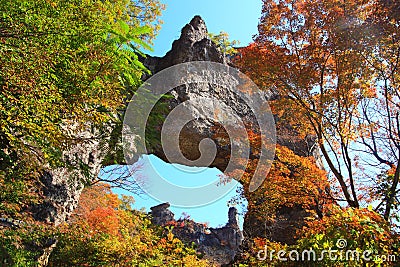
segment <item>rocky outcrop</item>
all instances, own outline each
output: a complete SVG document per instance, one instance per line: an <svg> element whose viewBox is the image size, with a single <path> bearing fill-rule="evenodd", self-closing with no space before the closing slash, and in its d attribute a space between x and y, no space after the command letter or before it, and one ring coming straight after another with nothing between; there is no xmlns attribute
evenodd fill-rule
<svg viewBox="0 0 400 267"><path fill-rule="evenodd" d="M88 176L95 177L101 169L106 148L104 142L105 136L90 132L78 134L82 141L63 153L66 160L85 167L86 173L71 172L70 168L61 168L49 171L42 176L43 191L46 198L45 202L34 208L34 214L37 219L58 224L64 221L77 205L82 188ZM190 122L180 131L180 148L182 153L187 159L194 160L200 157L199 145L200 141L207 138L214 139L216 146L216 157L210 166L225 171L230 153L230 146L224 138L215 138L215 133L212 129L218 126L208 114L202 117L202 112L206 112L205 106L201 99L208 97L217 99L232 108L233 112L256 131L258 126L254 115L244 101L230 89L231 84L223 81L220 85L204 84L185 84L171 91L171 98L165 100L171 110L186 101L190 100L200 105L202 109L192 110L199 113L199 119ZM173 42L171 50L163 57L150 57L142 58L144 65L154 74L168 67L181 63L193 61L211 61L227 65L227 61L216 45L208 37L207 27L201 17L197 16L182 29L180 38ZM195 235L190 237L200 240L207 235L206 241L202 242L205 251L214 244L219 244L220 248L228 249L229 253L222 252L228 255L237 247L239 237L232 214L231 225L218 229L207 229L210 233L202 235L200 230L186 233ZM305 140L296 138L285 130L281 134L278 128L277 142L292 149L297 154L303 156L314 155L316 151L314 138L310 137ZM304 218L302 210L285 210L281 213L282 223L269 228L273 232L271 236L278 236L282 233L288 233L293 226ZM167 207L163 206L154 209L154 217L165 217L160 221L154 221L162 225L167 220L171 219L171 214L163 213ZM148 153L153 153L168 162L162 148L158 146L153 146ZM265 93L258 96L264 100L268 100L275 96L271 93ZM247 225L245 221L245 233ZM254 156L250 152L250 157ZM202 228L198 225L194 227ZM210 256L212 252L207 252ZM227 244L223 244L226 240Z"/></svg>
<svg viewBox="0 0 400 267"><path fill-rule="evenodd" d="M195 222L189 219L184 219L174 220L174 214L168 209L170 206L168 202L151 208L151 212L152 222L162 226L166 226L170 225L174 226L173 233L186 244L190 245L194 243L197 251L203 254L206 259L218 266L224 266L232 262L239 248L243 239L243 236L238 224L237 212L236 208L232 207L229 209L228 216L228 222L225 226L218 228L212 228L208 227L204 224Z"/></svg>
<svg viewBox="0 0 400 267"><path fill-rule="evenodd" d="M195 16L181 31L181 37L173 42L171 50L163 57L154 57L148 56L143 60L145 65L153 74L158 72L171 66L186 62L195 61L209 61L221 63L226 63L226 59L218 49L217 45L212 42L208 36L208 31L204 20L199 16Z"/></svg>
<svg viewBox="0 0 400 267"><path fill-rule="evenodd" d="M111 131L109 127L104 127L101 132L99 129L95 130L80 131L71 125L64 126L66 132L76 141L72 144L63 153L62 157L67 167L62 167L54 169L50 169L42 174L40 180L42 188L41 189L45 197L44 201L32 208L32 213L35 219L57 225L65 221L72 213L78 204L80 196L85 184L89 184L93 178L97 177L102 167L102 162L107 151L107 141Z"/></svg>
<svg viewBox="0 0 400 267"><path fill-rule="evenodd" d="M257 122L251 110L243 100L230 90L231 86L228 82L221 81L219 85L211 84L185 84L171 91L171 97L168 101L170 111L187 100L198 104L201 109L191 111L200 119L189 122L179 133L179 149L188 160L195 160L200 157L199 144L201 140L209 138L215 142L217 150L215 159L210 166L215 167L223 172L228 164L231 148L225 139L217 139L212 129L218 125L207 115L206 103L196 101L203 98L215 98L232 108L233 112L238 115L246 125L251 125L253 131L259 131ZM197 15L182 30L180 38L173 43L171 51L161 58L148 56L143 61L144 65L151 70L153 74L176 64L192 61L210 61L224 64L228 64L217 46L209 39L205 22ZM293 243L296 229L301 226L303 221L307 214L303 209L282 207L277 213L276 219L272 222L261 222L251 217L251 210L246 216L244 226L245 237L264 236L276 241L287 243ZM300 138L298 133L289 125L278 127L276 140L278 144L288 147L300 156L313 156L317 159L317 163L322 168L322 163L319 158L315 137L311 136ZM168 162L168 158L164 154L162 147L156 147L149 151ZM272 91L259 96L267 101L277 97ZM170 162L174 164L183 162ZM250 158L254 157L250 152Z"/></svg>
<svg viewBox="0 0 400 267"><path fill-rule="evenodd" d="M182 29L180 38L174 41L171 50L163 57L156 57L148 56L142 59L145 66L154 74L160 71L177 64L193 61L209 61L223 64L227 64L227 60L218 49L217 45L209 39L206 25L201 17L196 16ZM244 124L251 125L253 131L257 131L258 124L254 115L248 105L237 95L231 90L232 84L228 81L220 81L219 85L203 84L186 84L174 89L170 92L173 98L168 100L170 110L187 101L191 101L195 104L197 99L211 98L215 98L229 106L237 116L241 118ZM226 140L217 140L214 136L215 132L211 130L216 124L213 119L206 115L209 111L205 108L207 103L202 102L198 102L199 106L202 106L203 110L193 110L192 113L198 113L199 120L194 120L186 125L180 132L180 149L182 153L187 159L192 160L199 158L200 152L198 149L200 141L207 138L213 139L217 146L217 155L215 160L210 167L215 167L223 171L228 161L227 159L230 154L230 147L226 145ZM318 151L316 148L315 137L299 138L295 130L294 131L290 126L277 129L277 142L293 150L297 155L304 156L316 156L318 159ZM159 157L168 162L161 147L158 147L150 151ZM267 100L278 97L271 91L259 96Z"/></svg>
<svg viewBox="0 0 400 267"><path fill-rule="evenodd" d="M245 236L249 238L254 237L263 237L268 239L272 241L278 242L290 245L295 244L296 240L295 238L297 230L302 228L305 224L304 223L304 218L311 216L311 214L303 209L304 208L298 206L288 207L283 206L278 209L275 214L274 219L267 220L260 218L250 209L247 214L244 222Z"/></svg>
<svg viewBox="0 0 400 267"><path fill-rule="evenodd" d="M199 148L200 142L205 139L212 139L217 148L214 161L207 166L217 168L223 172L228 164L231 153L231 146L229 138L220 137L216 138L216 129L220 130L226 134L225 129L218 124L213 116L215 105L210 99L215 99L232 110L221 113L234 114L247 126L256 132L260 131L257 120L255 115L245 100L234 91L236 81L220 79L217 84L197 83L190 83L184 84L170 91L171 98L166 101L170 111L182 104L188 101L197 107L189 110L189 116L195 118L183 127L171 127L171 136L176 134L179 129L179 149L185 158L192 161L198 159L201 155ZM171 66L182 63L193 61L208 61L223 64L227 64L226 59L215 43L209 39L207 28L202 18L196 15L182 30L180 38L173 42L172 49L163 58L147 56L143 61L144 65L154 73L154 74ZM166 162L185 164L185 162L176 161L170 162L172 159L165 156L163 147L158 146L148 148L149 153L157 155ZM267 92L255 92L262 101L266 101L271 97L271 93ZM230 127L236 127L236 123L233 120L228 122Z"/></svg>
<svg viewBox="0 0 400 267"><path fill-rule="evenodd" d="M171 207L169 203L164 203L153 207L151 207L152 223L159 225L165 225L170 222L173 221L174 221L174 214L167 208Z"/></svg>
<svg viewBox="0 0 400 267"><path fill-rule="evenodd" d="M74 131L73 126L68 126L64 129L70 133L72 138L80 141L62 153L66 162L72 166L68 167L49 170L42 175L40 181L42 185L42 191L45 197L45 201L39 205L34 207L32 211L36 219L57 224L61 223L66 220L78 204L79 198L85 182L89 182L88 177L96 177L103 166L103 160L108 149L107 142L105 139L109 138L112 129L108 126L102 129L102 133L90 131ZM197 15L192 21L183 28L181 38L173 43L171 51L161 58L147 56L147 57L142 59L146 67L153 73L157 72L173 65L190 61L212 61L222 63L226 62L223 56L219 51L216 45L208 38L208 34L206 26L203 20ZM209 125L205 128L205 124L187 126L192 129L182 136L188 150L183 153L189 158L197 157L196 151L198 142L206 135L211 135L208 131ZM180 88L177 92L177 97L178 101L173 100L175 106L185 98L185 94L190 92L191 98L201 97L199 88ZM225 148L224 153L216 159L222 162L217 165L225 164L226 155L228 154ZM165 160L161 150L153 152ZM85 168L84 172L78 171L74 171L73 167ZM235 103L235 98L230 101ZM199 128L202 132L199 135ZM228 100L230 96L225 96Z"/></svg>

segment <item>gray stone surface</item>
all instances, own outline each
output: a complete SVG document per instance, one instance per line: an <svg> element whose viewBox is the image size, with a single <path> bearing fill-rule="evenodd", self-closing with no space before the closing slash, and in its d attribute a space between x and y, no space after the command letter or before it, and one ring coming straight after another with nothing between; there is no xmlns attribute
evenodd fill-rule
<svg viewBox="0 0 400 267"><path fill-rule="evenodd" d="M107 141L109 133L101 132L97 130L93 130L81 131L74 128L74 125L69 125L64 127L66 132L77 141L62 153L63 159L69 167L62 167L54 169L50 169L43 174L40 178L43 193L45 198L44 202L37 205L32 208L35 219L48 222L57 225L63 222L72 214L73 210L77 207L81 193L85 183L90 183L93 179L97 177L102 167L102 162L107 150Z"/></svg>
<svg viewBox="0 0 400 267"><path fill-rule="evenodd" d="M193 161L198 159L201 155L199 148L200 141L206 139L212 139L217 148L217 153L213 162L206 167L215 167L224 172L228 164L231 153L231 144L228 136L219 135L216 139L217 132L220 130L225 131L216 121L214 116L216 104L210 100L213 99L220 104L218 107L220 114L224 114L228 116L227 125L232 128L237 126L236 120L228 118L233 114L240 119L242 123L256 132L260 131L256 117L252 110L243 98L237 94L234 87L236 80L232 79L219 79L218 84L202 83L192 83L188 82L170 91L171 98L166 101L171 111L185 102L189 102L192 104L186 106L185 112L190 114L188 117L196 118L183 127L171 127L171 136L176 135L176 131L180 129L179 136L179 149L185 158ZM218 49L217 45L209 39L206 25L202 18L196 16L182 30L180 38L173 43L172 48L163 58L147 56L143 61L144 65L155 73L165 69L176 64L193 61L209 61L227 65L224 55ZM169 162L172 160L166 157L163 147L159 146L148 147L149 153L156 155L165 161ZM271 92L254 92L258 101L264 102L271 97ZM182 164L185 162L174 161L173 163L178 163ZM222 108L222 106L229 107L230 110ZM271 130L274 125L270 125ZM263 129L265 132L269 129ZM157 127L161 128L162 124Z"/></svg>
<svg viewBox="0 0 400 267"><path fill-rule="evenodd" d="M173 221L174 221L174 214L167 208L171 207L169 203L164 203L157 206L151 207L152 224L153 223L159 225L165 225L170 222Z"/></svg>
<svg viewBox="0 0 400 267"><path fill-rule="evenodd" d="M228 64L222 53L218 51L217 46L208 38L206 25L200 17L196 16L193 20L182 29L181 37L173 43L171 51L163 57L153 57L147 56L143 61L153 74L176 64L192 61L210 61L224 64ZM81 173L73 172L66 168L51 170L44 174L41 180L43 184L46 200L42 205L35 207L35 217L40 220L52 222L58 224L66 220L77 205L86 176ZM187 100L198 101L203 97L213 97L223 102L257 131L257 124L253 115L242 99L229 90L229 82L224 86L211 86L207 84L200 85L187 84L175 89L171 92L172 98L167 100L170 110ZM203 118L187 124L180 134L180 142L182 153L189 159L195 160L200 156L199 145L200 140L207 138L213 139L217 145L217 156L211 165L223 171L226 167L230 150L229 142L222 137L216 138L212 128L217 126L212 119ZM88 166L89 176L96 177L101 169L103 159L107 149L99 140L106 138L93 132L73 133L82 137L82 141L64 152L64 157L70 161L81 162ZM233 209L228 224L225 228L210 229L208 236L213 235L215 239L207 239L206 235L198 231L194 231L198 243L211 244L204 248L210 248L214 244L224 245L224 250L217 250L216 255L209 251L205 252L216 257L230 259L237 248L242 238L241 234L235 226L235 217ZM296 133L290 129L281 135L278 128L278 143L289 147L298 155L307 156L311 155L318 156L313 137L309 137L305 140L294 138ZM304 217L302 211L284 210L282 216L286 218L283 223L274 227L270 226L271 231L276 231L270 236L276 236L293 228L294 225ZM161 148L156 146L150 152L155 154L161 158L167 160ZM171 218L171 214L165 212L163 219L156 223L162 223ZM262 97L266 100L275 97L270 93L265 93ZM192 111L202 113L201 109ZM284 214L291 214L287 219ZM167 207L162 206L161 210ZM159 214L156 209L155 214Z"/></svg>
<svg viewBox="0 0 400 267"><path fill-rule="evenodd" d="M155 57L147 56L144 63L153 74L174 65L191 61L210 61L222 63L226 63L226 60L215 44L209 39L206 25L203 19L199 16L195 16L181 31L181 37L173 42L171 50L163 57Z"/></svg>
<svg viewBox="0 0 400 267"><path fill-rule="evenodd" d="M168 202L151 208L151 212L152 222L162 226L170 225L174 225L173 232L178 238L188 245L195 244L197 251L204 254L204 257L218 266L222 266L227 265L232 262L243 240L243 234L239 227L237 219L237 210L233 207L230 208L228 214L228 222L225 226L217 228L210 228L201 223L198 223L189 219L184 219L174 220L174 214L168 209L170 206Z"/></svg>
<svg viewBox="0 0 400 267"><path fill-rule="evenodd" d="M229 106L246 124L251 125L252 130L258 132L259 128L254 115L244 101L231 90L229 81L221 81L219 86L208 84L185 84L171 91L173 98L169 100L170 111L185 101L198 102L199 109L192 109L192 113L201 118L188 124L181 130L179 148L186 159L195 160L200 157L199 142L207 138L213 139L217 147L217 152L214 162L210 165L217 168L223 172L228 163L231 150L228 140L221 138L215 138L215 133L212 129L217 125L212 119L200 114L208 114L207 104L198 100L208 97L215 98ZM154 73L176 64L191 61L209 61L228 64L213 42L208 39L206 23L198 16L183 28L180 38L173 43L171 51L161 58L148 56L143 62ZM245 237L262 236L268 237L273 240L286 243L293 243L296 228L301 226L304 219L308 214L300 208L283 208L277 212L277 220L268 223L258 220L246 215L244 226ZM288 147L300 156L315 156L319 168L323 167L315 137L311 135L301 139L297 132L289 125L278 127L276 140L278 144ZM168 162L161 147L156 147L150 152ZM277 97L272 90L262 95L265 100L271 100ZM250 153L250 158L254 158L254 154Z"/></svg>

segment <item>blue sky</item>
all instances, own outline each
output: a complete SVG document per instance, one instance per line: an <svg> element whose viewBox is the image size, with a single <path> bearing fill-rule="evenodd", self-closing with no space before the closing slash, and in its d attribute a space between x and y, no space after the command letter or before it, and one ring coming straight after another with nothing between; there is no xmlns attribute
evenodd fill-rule
<svg viewBox="0 0 400 267"><path fill-rule="evenodd" d="M178 39L180 35L180 30L196 15L200 15L205 21L208 28L209 32L216 33L223 31L227 32L230 36L231 40L240 40L240 45L245 46L252 41L252 36L257 33L257 27L261 14L262 0L205 0L201 1L187 0L161 0L167 7L162 16L163 23L162 28L157 38L154 43L154 52L149 53L152 55L162 56L170 50L173 40Z"/></svg>
<svg viewBox="0 0 400 267"><path fill-rule="evenodd" d="M216 200L200 206L194 207L182 207L172 205L170 209L175 215L175 219L179 219L183 213L189 214L196 222L207 222L211 227L215 227L223 225L227 222L228 209L227 202L237 195L236 191L240 184L235 181L225 185L219 184L221 172L214 168L202 168L188 167L177 164L168 164L153 155L143 157L139 162L141 166L137 174L138 179L143 184L142 188L150 194L134 195L124 190L118 189L112 190L116 193L128 195L132 195L135 199L134 208L138 209L145 208L148 212L150 207L166 202L172 203L177 202L183 198L190 201L202 200L205 195L195 195L189 189L195 189L207 185L211 186L212 192L199 191L200 194L218 195L219 196ZM175 196L173 195L165 196L158 194L153 194L154 191L163 190L161 183L158 180L160 177L173 184L187 189ZM242 206L237 206L239 212L243 212ZM175 193L173 190L169 192Z"/></svg>
<svg viewBox="0 0 400 267"><path fill-rule="evenodd" d="M206 22L209 32L216 33L223 31L227 32L232 40L239 40L241 46L245 46L252 41L252 36L257 33L257 26L261 12L262 0L251 0L247 1L239 0L205 0L201 1L185 0L164 0L163 3L167 6L162 18L164 22L159 34L154 43L154 51L148 53L154 56L162 56L170 50L173 41L179 38L181 29L196 15L200 15ZM168 164L153 156L146 158L153 169L145 164L140 176L146 180L149 187L153 186L154 190L159 189L159 186L155 186L154 177L162 176L166 181L183 186L194 187L218 182L221 172L215 169L207 169L200 171L195 168L182 169L181 166ZM192 208L171 206L170 210L174 212L176 218L181 217L183 211L188 214L195 220L199 222L208 222L211 227L223 226L227 221L228 208L227 203L232 197L236 196L237 182L234 181L230 184L226 185L230 190L227 194L223 194L219 200L204 206ZM166 201L172 202L167 199L158 200L149 195L143 195L137 196L133 195L136 201L134 207L138 209L144 207L148 212L150 207ZM127 191L119 190L114 190L114 192L131 195ZM223 190L221 185L214 190ZM185 195L182 197L197 197L195 196ZM244 211L238 206L239 212Z"/></svg>

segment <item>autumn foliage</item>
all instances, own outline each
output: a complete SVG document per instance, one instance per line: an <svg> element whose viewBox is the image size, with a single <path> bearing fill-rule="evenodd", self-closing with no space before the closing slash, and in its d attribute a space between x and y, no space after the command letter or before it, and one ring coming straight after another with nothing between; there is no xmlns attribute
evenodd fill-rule
<svg viewBox="0 0 400 267"><path fill-rule="evenodd" d="M301 154L282 144L276 146L274 162L260 162L259 157L264 144L256 131L248 131L251 153L251 159L239 159L236 163L246 167L243 177L234 172L228 174L243 184L242 196L248 200L245 228L246 240L234 266L300 266L302 262L287 264L274 258L272 262L260 262L255 256L260 249L286 250L314 248L317 252L329 248L337 249L337 240L347 240L347 248L360 251L371 250L376 255L394 255L399 259L400 181L400 5L396 0L263 0L262 14L254 43L237 50L224 33L211 36L223 53L230 56L237 53L232 63L253 80L262 90L271 91L270 103L280 137L295 143L311 138L316 146ZM72 171L71 177L64 177L69 183L78 171L88 185L94 180L87 165L77 160L65 159L63 151L88 141L70 133L90 130L99 133L95 138L113 141L104 162L114 162L122 153L117 149L119 136L103 136L110 125L119 125L114 132L119 132L122 122L118 115L141 82L142 75L147 71L139 60L140 49L148 48L159 27L159 17L163 6L158 0L98 0L90 1L36 0L0 0L0 216L5 218L24 219L0 228L0 263L12 266L35 266L46 248L53 247L48 266L210 266L191 246L187 246L173 234L172 227L184 227L185 220L171 223L166 229L152 225L147 214L131 209L133 199L112 193L110 185L99 183L86 187L81 196L79 206L69 220L59 227L35 221L32 216L35 205L46 199L39 188L43 186L39 180L49 169L66 168ZM292 244L277 242L269 235L277 220L290 221L278 217L282 210L301 211L301 218L289 234ZM376 258L369 263L334 260L320 261L317 266L396 266L397 262L383 262ZM258 166L269 173L262 184L255 192L249 192L249 185ZM312 154L320 150L323 160L317 162ZM163 112L155 110L157 122L164 119ZM223 132L218 138L229 140Z"/></svg>
<svg viewBox="0 0 400 267"><path fill-rule="evenodd" d="M391 228L387 221L379 214L373 211L371 207L366 209L343 208L336 206L331 206L327 208L326 215L320 220L308 222L306 227L301 231L302 237L297 246L300 249L306 249L311 247L320 252L329 248L334 249L347 251L354 250L361 254L365 251L371 252L370 261L363 261L369 266L396 266L400 255L399 252L400 237L391 231ZM334 260L330 259L326 259L320 262L320 266L356 266L361 266L362 262L340 259Z"/></svg>
<svg viewBox="0 0 400 267"><path fill-rule="evenodd" d="M254 38L254 43L242 49L234 64L252 78L261 89L272 91L274 97L271 103L273 111L278 117L278 124L289 124L302 136L315 135L321 152L331 177L336 181L331 188L335 199L342 199L351 207L358 208L374 203L375 207L387 220L394 219L398 205L398 191L400 171L399 107L400 101L398 64L400 44L398 7L393 1L357 0L346 1L338 0L300 0L292 1L282 0L276 1L264 0L258 35ZM384 184L385 194L371 194L371 188L380 187L380 174L386 172L390 169L395 170L394 175Z"/></svg>
<svg viewBox="0 0 400 267"><path fill-rule="evenodd" d="M97 184L91 187L86 188L82 194L79 206L69 222L60 229L58 244L50 259L50 266L194 266L209 266L206 260L200 260L194 249L185 245L172 233L171 228L162 228L151 224L150 220L145 213L130 209L133 199L128 197L120 198L110 190L110 186L106 184Z"/></svg>
<svg viewBox="0 0 400 267"><path fill-rule="evenodd" d="M342 267L357 266L397 266L399 254L399 236L394 234L391 230L387 222L377 213L369 209L342 208L335 205L326 207L326 216L319 220L311 219L297 234L302 237L295 244L289 245L271 241L267 238L259 237L254 238L248 241L246 250L242 252L235 266L338 266ZM316 256L316 260L311 260L301 258L301 252L313 250ZM286 255L280 256L289 260L284 261L280 260L277 251L285 251ZM364 251L370 252L369 260L365 261L362 257ZM299 252L300 258L296 260L295 254L291 254L293 258L289 258L289 253L294 251ZM326 253L331 250L331 256L322 253ZM261 261L257 256L266 257ZM349 251L355 254L346 254Z"/></svg>
<svg viewBox="0 0 400 267"><path fill-rule="evenodd" d="M332 245L340 238L348 239L349 248L362 250L371 249L376 254L398 254L398 224L400 157L399 121L400 98L398 69L400 45L398 4L394 1L354 0L327 0L317 1L311 0L279 1L264 0L261 19L258 28L259 32L249 46L240 49L234 63L239 69L250 77L261 89L272 92L271 108L275 116L278 133L284 136L296 133L292 138L293 142L314 136L325 165L326 173L317 168L312 158L305 158L295 154L286 147L278 146L275 160L268 176L261 188L252 194L245 190L244 194L249 201L249 211L247 217L253 216L257 222L253 228L261 227L275 217L281 206L288 205L294 207L298 204L310 213L307 222L297 234L298 243L288 246L268 240L268 231L259 231L249 239L240 264L255 266L293 266L288 263L282 263L275 258L271 263L260 263L253 255L266 244L272 249L298 249L310 247L322 249ZM389 266L397 264L375 260L369 263L338 261L321 262L321 266ZM243 181L245 185L251 178L251 170ZM250 169L257 164L256 160L249 163Z"/></svg>

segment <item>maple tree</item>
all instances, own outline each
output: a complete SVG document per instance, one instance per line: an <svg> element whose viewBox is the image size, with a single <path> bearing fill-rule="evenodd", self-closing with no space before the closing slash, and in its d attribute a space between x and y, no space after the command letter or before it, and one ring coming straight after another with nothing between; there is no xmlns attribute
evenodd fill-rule
<svg viewBox="0 0 400 267"><path fill-rule="evenodd" d="M264 182L258 190L251 193L247 190L257 160L253 160L249 163L247 171L242 177L241 181L244 185L244 194L248 202L248 209L253 211L252 215L258 214L263 218L273 218L278 208L283 207L292 207L297 205L309 210L322 208L324 204L329 202L329 196L323 192L327 189L329 185L324 171L318 168L313 158L300 157L294 154L294 152L283 146L278 145L276 149L276 154L275 159Z"/></svg>
<svg viewBox="0 0 400 267"><path fill-rule="evenodd" d="M318 167L315 160L312 156L306 157L296 155L293 151L286 147L281 145L276 145L275 152L275 157L269 168L267 162L260 162L259 155L263 149L262 146L269 146L269 144L262 144L262 139L259 133L249 130L248 135L249 144L252 150L251 159L243 158L236 159L235 165L246 166L245 173L237 169L227 174L228 179L235 178L243 185L239 198L231 200L234 203L240 203L240 198L244 198L248 201L246 217L244 224L245 231L248 236L252 238L259 237L270 237L270 227L274 225L277 219L279 211L283 209L292 209L298 211L306 216L315 217L323 217L324 213L324 206L333 201L329 193L329 184L326 176L326 172ZM250 192L249 187L257 167L268 171L264 181L254 192ZM226 133L216 130L217 136L222 138L226 137ZM296 227L301 227L301 222L298 226L292 225L293 234ZM294 240L293 235L289 238Z"/></svg>
<svg viewBox="0 0 400 267"><path fill-rule="evenodd" d="M398 210L400 201L399 202L400 158L400 120L399 116L400 104L400 84L398 67L399 61L400 42L399 35L399 23L400 19L398 11L399 5L395 2L382 0L375 3L371 10L368 23L364 24L362 29L367 33L371 32L371 36L365 35L360 35L356 40L355 46L366 61L368 67L372 69L374 73L374 78L373 82L376 87L374 98L365 99L362 104L360 122L364 130L361 135L361 139L360 143L364 146L364 151L370 155L374 160L373 164L386 165L386 169L382 171L387 177L386 182L380 179L376 182L375 187L385 187L385 192L374 196L380 203L377 208L383 215L385 219L389 219L392 210Z"/></svg>
<svg viewBox="0 0 400 267"><path fill-rule="evenodd" d="M249 140L257 156L248 162L247 168L245 173L240 181L244 186L242 193L248 201L248 209L244 226L246 235L242 250L237 256L233 266L298 266L304 263L307 266L301 259L293 262L282 261L278 255L277 251L286 251L286 257L291 250L301 252L312 248L319 257L323 250L338 250L337 244L338 240L347 240L347 245L343 250L349 250L358 252L371 251L371 261L365 266L395 266L398 255L399 234L393 231L393 226L379 214L372 210L372 205L367 209L362 208L340 207L330 195L329 182L326 176L326 172L318 167L313 157L304 157L297 155L291 150L281 145L277 145L275 159L265 180L257 190L251 193L247 190L255 168L259 163L257 159L261 144L259 134L249 132ZM288 233L296 242L288 244L276 241L271 233L282 208L293 208L297 212L302 211L304 221L300 223L292 222L291 229L280 230L278 234L281 238ZM326 257L318 262L318 266L361 266L360 261ZM259 260L259 255L264 256L265 251L276 253L266 255L266 260ZM236 176L232 172L232 177Z"/></svg>
<svg viewBox="0 0 400 267"><path fill-rule="evenodd" d="M294 1L282 0L275 1L263 0L263 14L259 26L259 32L254 43L241 50L235 64L255 81L260 88L274 91L275 97L271 104L274 113L278 115L278 124L290 124L300 136L315 135L321 152L331 175L336 179L340 188L334 198L348 202L348 206L357 208L368 203L382 202L374 206L388 221L398 206L400 164L399 127L399 101L398 62L400 48L399 41L398 13L393 11L396 4L389 1L344 0L298 0ZM378 194L375 188L380 186L380 173L386 173L390 170L395 170L386 181L385 189Z"/></svg>

